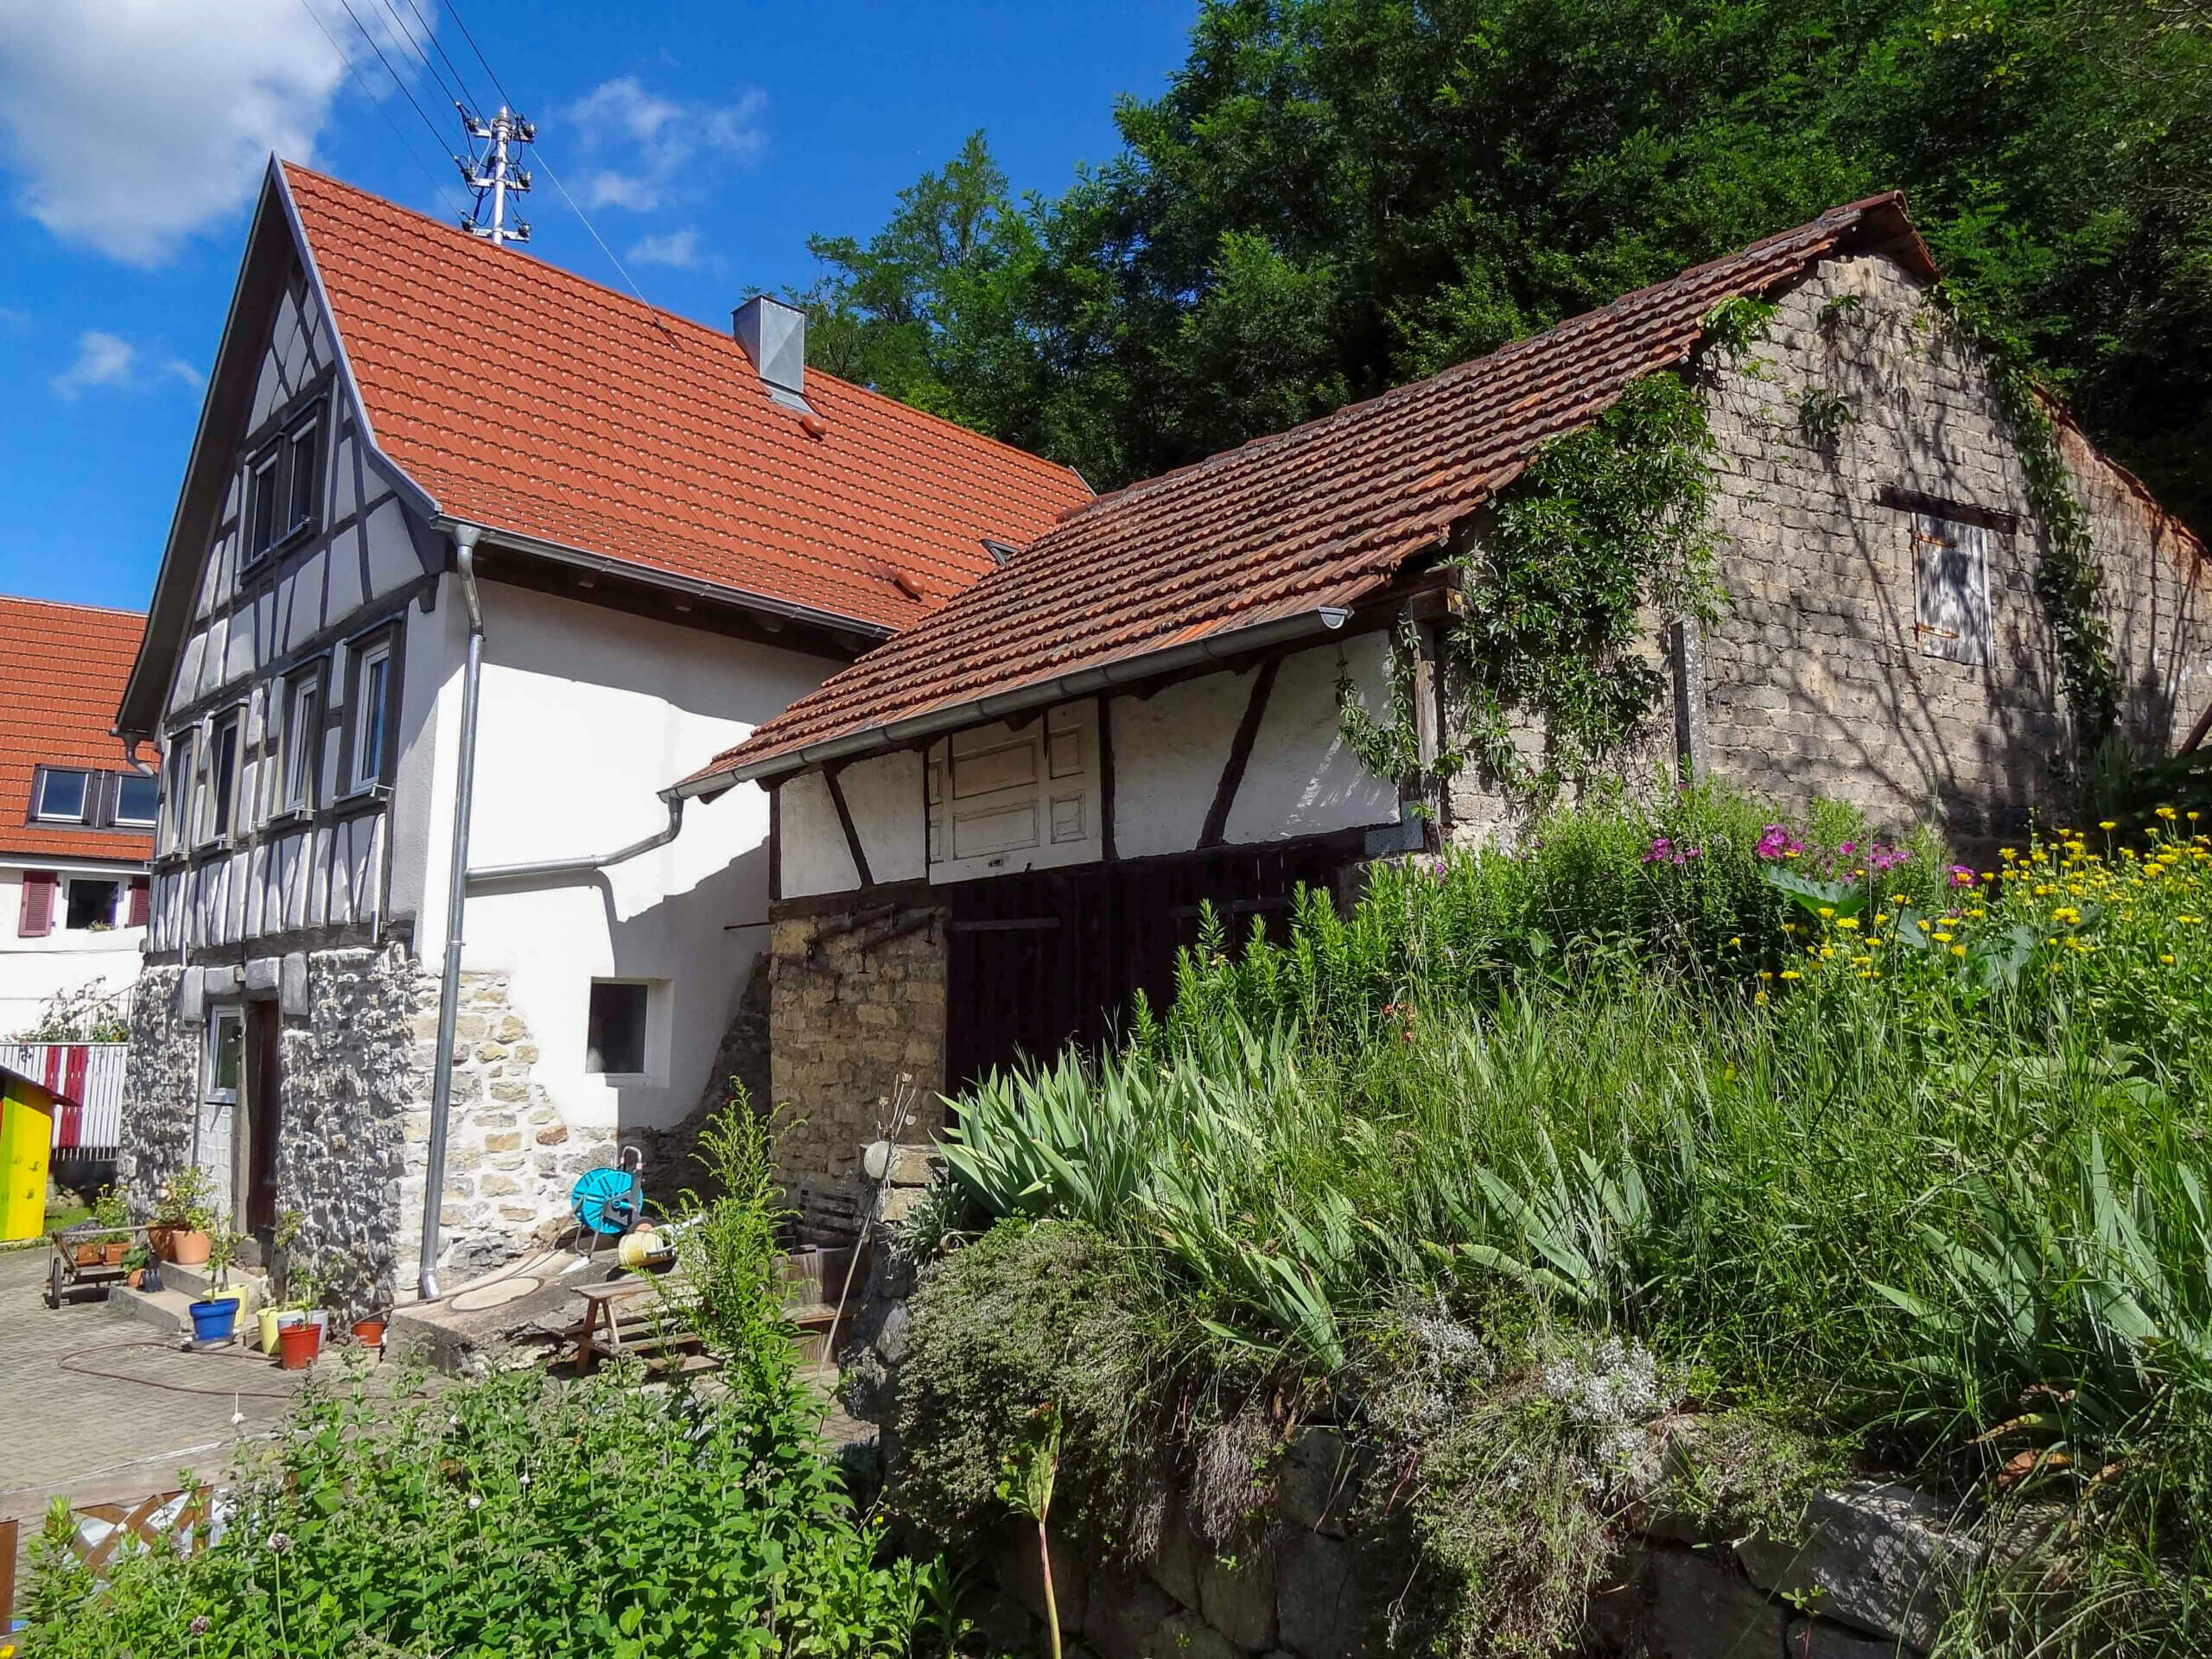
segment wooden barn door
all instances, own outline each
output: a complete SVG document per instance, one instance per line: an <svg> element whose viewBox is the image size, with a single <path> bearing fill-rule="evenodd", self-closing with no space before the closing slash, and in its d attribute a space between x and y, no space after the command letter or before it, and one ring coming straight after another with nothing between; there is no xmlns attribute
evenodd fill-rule
<svg viewBox="0 0 2212 1659"><path fill-rule="evenodd" d="M1248 938L1255 916L1266 919L1271 937L1281 938L1294 891L1301 883L1331 891L1348 855L1341 841L1332 839L1270 848L1243 848L976 880L944 889L950 913L947 993L947 1075L954 1089L1022 1058L1051 1059L1072 1040L1093 1050L1108 1044L1125 1024L1134 992L1141 988L1156 1012L1172 1002L1178 953L1197 941L1205 902L1219 911L1233 944Z"/></svg>

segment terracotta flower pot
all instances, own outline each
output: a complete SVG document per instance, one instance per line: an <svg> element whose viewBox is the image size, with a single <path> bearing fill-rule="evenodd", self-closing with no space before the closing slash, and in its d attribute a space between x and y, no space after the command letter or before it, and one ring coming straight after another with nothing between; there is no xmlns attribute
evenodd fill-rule
<svg viewBox="0 0 2212 1659"><path fill-rule="evenodd" d="M143 1268L137 1268L131 1270L127 1276L126 1283L129 1287L135 1289L142 1287L145 1274Z"/></svg>
<svg viewBox="0 0 2212 1659"><path fill-rule="evenodd" d="M103 1247L95 1243L81 1243L73 1247L74 1262L77 1266L86 1267L99 1265L103 1260Z"/></svg>
<svg viewBox="0 0 2212 1659"><path fill-rule="evenodd" d="M172 1241L178 1229L164 1224L149 1224L145 1230L149 1248L158 1260L173 1260L170 1251Z"/></svg>
<svg viewBox="0 0 2212 1659"><path fill-rule="evenodd" d="M203 1231L179 1229L170 1237L170 1254L168 1258L179 1265L197 1266L206 1264L213 1247L210 1235Z"/></svg>
<svg viewBox="0 0 2212 1659"><path fill-rule="evenodd" d="M277 1333L281 1369L289 1370L308 1369L315 1361L321 1347L322 1326L308 1320L303 1320L296 1324L280 1325Z"/></svg>
<svg viewBox="0 0 2212 1659"><path fill-rule="evenodd" d="M119 1267L129 1249L128 1241L111 1241L101 1246L103 1264L108 1267Z"/></svg>
<svg viewBox="0 0 2212 1659"><path fill-rule="evenodd" d="M352 1334L358 1342L367 1347L381 1347L385 1330L385 1321L380 1318L368 1318L354 1321L351 1327Z"/></svg>

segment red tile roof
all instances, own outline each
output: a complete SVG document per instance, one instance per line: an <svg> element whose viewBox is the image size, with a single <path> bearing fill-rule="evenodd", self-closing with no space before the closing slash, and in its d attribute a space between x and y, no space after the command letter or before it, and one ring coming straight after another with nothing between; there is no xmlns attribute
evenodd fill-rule
<svg viewBox="0 0 2212 1659"><path fill-rule="evenodd" d="M126 769L122 744L110 731L124 684L137 650L146 617L137 613L0 595L0 857L61 857L142 861L150 857L151 834L73 830L29 822L35 768L41 764L118 772Z"/></svg>
<svg viewBox="0 0 2212 1659"><path fill-rule="evenodd" d="M893 630L906 627L995 566L983 538L1025 545L1090 493L1073 472L817 371L805 372L805 398L827 425L819 439L802 431L800 414L776 403L734 339L293 164L283 172L380 448L454 518Z"/></svg>
<svg viewBox="0 0 2212 1659"><path fill-rule="evenodd" d="M1098 499L931 617L846 668L685 781L692 785L741 769L763 774L799 765L799 751L1043 683L1323 607L1347 605L1387 584L1409 556L1429 548L1516 477L1547 440L1593 420L1637 378L1681 361L1700 342L1705 316L1725 299L1763 294L1801 275L1823 257L1855 248L1883 247L1932 277L1933 265L1893 194L1850 205L1474 361Z"/></svg>

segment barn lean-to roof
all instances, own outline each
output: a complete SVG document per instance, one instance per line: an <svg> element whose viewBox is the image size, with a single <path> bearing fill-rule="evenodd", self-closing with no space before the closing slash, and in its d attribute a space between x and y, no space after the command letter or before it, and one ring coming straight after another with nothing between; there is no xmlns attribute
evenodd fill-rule
<svg viewBox="0 0 2212 1659"><path fill-rule="evenodd" d="M1822 259L1852 252L1883 251L1932 281L1936 270L1895 192L1847 206L1469 363L1095 500L920 624L868 654L680 783L691 794L884 747L1288 635L1379 593L1406 565L1497 497L1553 438L1592 422L1638 377L1681 363L1698 346L1712 308L1732 298L1764 296L1802 276Z"/></svg>

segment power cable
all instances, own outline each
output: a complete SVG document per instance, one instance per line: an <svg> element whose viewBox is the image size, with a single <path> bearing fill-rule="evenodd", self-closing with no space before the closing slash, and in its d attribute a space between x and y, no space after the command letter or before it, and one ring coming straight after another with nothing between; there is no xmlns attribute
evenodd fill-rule
<svg viewBox="0 0 2212 1659"><path fill-rule="evenodd" d="M379 0L384 10L392 22L401 39L404 40L431 79L438 85L441 93L448 102L459 108L462 101L431 60L414 30L400 15L392 0Z"/></svg>
<svg viewBox="0 0 2212 1659"><path fill-rule="evenodd" d="M619 274L625 284L641 304L653 309L626 270L565 188L544 156L542 147L533 145L537 164L544 172ZM660 321L658 311L653 311L655 323L673 341L674 337Z"/></svg>
<svg viewBox="0 0 2212 1659"><path fill-rule="evenodd" d="M504 101L511 111L517 106L489 63L453 0L447 0L446 10L450 14Z"/></svg>
<svg viewBox="0 0 2212 1659"><path fill-rule="evenodd" d="M454 83L461 87L464 100L470 110L481 113L481 105L463 75L439 41L435 28L414 0L404 0L408 7L421 26L423 36L427 38L452 75Z"/></svg>
<svg viewBox="0 0 2212 1659"><path fill-rule="evenodd" d="M429 118L404 79L393 67L380 45L362 22L349 0L339 0L341 5L387 71L396 86L416 111L442 150L458 166L461 159L448 147L437 127Z"/></svg>
<svg viewBox="0 0 2212 1659"><path fill-rule="evenodd" d="M434 194L442 195L453 188L451 179L441 180L420 160L419 154L392 118L385 104L372 93L358 68L308 0L301 0L301 4L333 48L363 97L377 110L413 163L431 184Z"/></svg>

